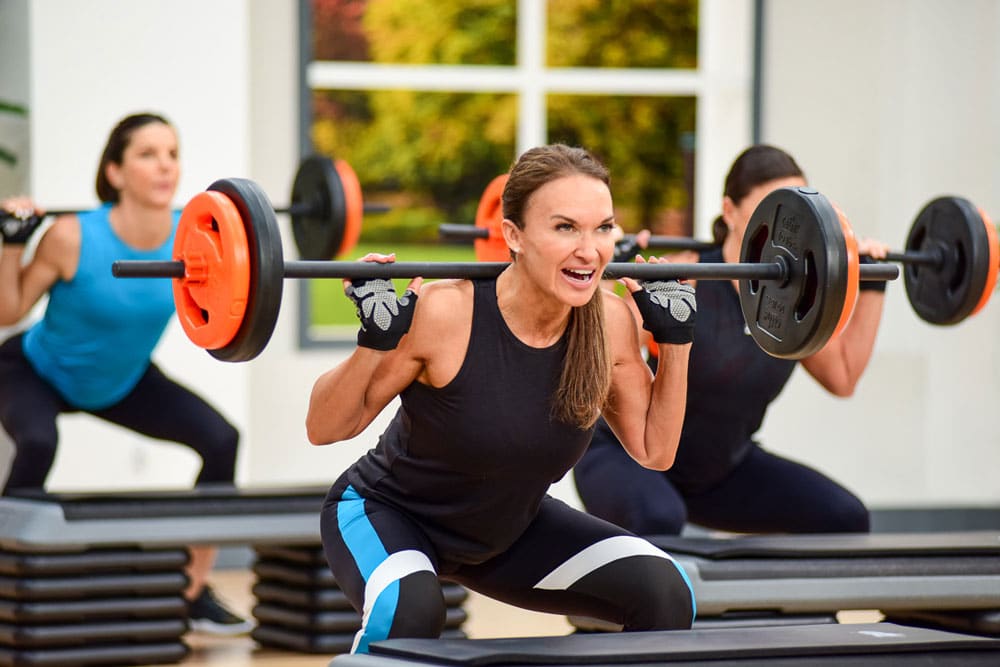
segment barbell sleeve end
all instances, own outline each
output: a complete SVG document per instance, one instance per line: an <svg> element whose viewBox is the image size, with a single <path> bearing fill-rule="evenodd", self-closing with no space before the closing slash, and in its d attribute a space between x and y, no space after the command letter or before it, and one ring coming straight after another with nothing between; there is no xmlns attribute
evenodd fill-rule
<svg viewBox="0 0 1000 667"><path fill-rule="evenodd" d="M112 273L113 277L127 278L131 277L140 278L158 277L181 278L185 277L185 264L180 261L119 260L118 260L112 263Z"/></svg>

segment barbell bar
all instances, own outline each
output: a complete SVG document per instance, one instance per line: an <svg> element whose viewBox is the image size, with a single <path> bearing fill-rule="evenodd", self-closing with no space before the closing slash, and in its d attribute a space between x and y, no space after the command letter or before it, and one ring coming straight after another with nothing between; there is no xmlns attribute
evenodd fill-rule
<svg viewBox="0 0 1000 667"><path fill-rule="evenodd" d="M1000 245L996 228L985 213L963 197L943 196L932 200L922 208L912 224L903 250L890 252L882 261L903 264L906 294L911 307L921 319L932 324L943 325L957 324L980 311L990 299L996 285L1000 263ZM499 175L487 188L480 202L474 226L444 223L439 226L439 235L446 240L473 240L477 260L488 262L509 260L509 253L502 232L502 191L507 175ZM653 235L648 244L649 249L704 251L719 247L713 243L685 237Z"/></svg>
<svg viewBox="0 0 1000 667"><path fill-rule="evenodd" d="M704 251L719 247L713 243L680 236L656 235L650 235L647 246L650 249L685 250ZM474 241L478 239L486 240L490 238L490 230L485 228L466 224L452 223L442 223L438 225L438 234L443 240L452 241ZM635 239L635 234L626 234L622 240Z"/></svg>
<svg viewBox="0 0 1000 667"><path fill-rule="evenodd" d="M276 218L265 193L248 179L221 179L193 198L182 212L171 262L116 261L111 268L116 277L171 277L179 320L189 339L222 361L247 361L262 352L276 325L284 278L488 278L498 275L508 263L386 263L315 261L284 262ZM817 351L846 324L854 305L859 280L890 280L899 277L898 267L891 265L859 265L854 238L850 228L821 194L811 190L787 188L768 195L750 220L757 218L752 248L745 243L742 253L753 260L722 264L626 263L608 265L605 277L721 279L740 280L742 307L752 336L769 355L798 359Z"/></svg>

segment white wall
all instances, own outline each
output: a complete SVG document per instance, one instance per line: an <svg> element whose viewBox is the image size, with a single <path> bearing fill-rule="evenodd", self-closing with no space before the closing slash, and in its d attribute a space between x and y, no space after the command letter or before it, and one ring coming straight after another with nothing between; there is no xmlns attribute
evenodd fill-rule
<svg viewBox="0 0 1000 667"><path fill-rule="evenodd" d="M995 0L882 0L874 3L861 0L767 0L766 5L763 139L792 151L817 188L839 203L849 216L857 233L881 239L902 249L910 225L923 204L939 194L961 195L1000 215L1000 123L996 122L1000 99L1000 50L996 37L1000 28L1000 4ZM901 281L889 286L885 314L874 357L856 395L847 401L830 398L799 369L768 417L761 439L771 448L816 465L849 485L873 506L995 505L1000 498L1000 435L993 420L1000 398L1000 361L995 340L1000 322L1000 307L995 303L957 327L935 327L920 320L911 310Z"/></svg>
<svg viewBox="0 0 1000 667"><path fill-rule="evenodd" d="M249 129L248 10L243 0L219 0L209 3L192 0L161 0L137 3L114 0L95 0L81 3L64 0L3 1L2 8L21 7L28 24L19 27L29 37L19 62L30 83L29 99L31 152L27 186L32 196L49 207L88 206L97 202L93 189L96 166L106 137L116 121L129 112L150 109L164 113L179 128L183 172L177 202L179 206L218 177L247 175L250 167L248 145ZM61 446L50 482L53 488L188 486L196 473L197 457L181 446L155 443L87 416L69 415L60 419ZM210 398L247 436L249 366L222 364L189 344L174 322L155 355L166 371Z"/></svg>

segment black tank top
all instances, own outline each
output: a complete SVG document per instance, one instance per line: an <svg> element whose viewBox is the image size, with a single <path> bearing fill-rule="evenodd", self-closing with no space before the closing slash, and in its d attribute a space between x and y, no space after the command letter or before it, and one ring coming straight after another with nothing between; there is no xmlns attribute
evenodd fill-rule
<svg viewBox="0 0 1000 667"><path fill-rule="evenodd" d="M666 474L683 493L697 493L711 488L729 473L746 455L755 444L751 438L760 428L769 404L780 394L797 362L770 356L760 348L746 330L738 294L729 281L702 281L697 282L696 295L698 308L696 329L689 364L687 406L679 448L673 467ZM711 250L700 255L701 262L722 262L721 250Z"/></svg>
<svg viewBox="0 0 1000 667"><path fill-rule="evenodd" d="M583 456L593 429L583 430L552 419L550 411L567 349L567 335L549 348L532 348L512 334L498 309L495 280L475 281L472 329L466 356L455 378L440 390L415 381L401 393L401 407L375 447L347 471L348 480L363 497L387 503L407 513L430 538L442 560L457 563L480 563L506 550L530 524L551 483L558 480Z"/></svg>

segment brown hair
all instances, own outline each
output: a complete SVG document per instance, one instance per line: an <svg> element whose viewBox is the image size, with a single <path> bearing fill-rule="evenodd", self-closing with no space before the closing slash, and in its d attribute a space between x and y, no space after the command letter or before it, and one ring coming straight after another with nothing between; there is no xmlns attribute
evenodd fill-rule
<svg viewBox="0 0 1000 667"><path fill-rule="evenodd" d="M553 398L552 413L556 419L586 429L591 427L606 404L611 382L611 357L605 334L602 290L598 289L586 305L572 308L568 326L568 346L557 392ZM519 157L511 170L502 195L503 215L521 229L525 226L523 215L531 196L543 185L562 177L580 174L594 178L610 186L609 172L594 156L584 149L559 144L531 148Z"/></svg>
<svg viewBox="0 0 1000 667"><path fill-rule="evenodd" d="M159 123L172 127L171 123L159 114L144 112L130 115L120 120L110 134L108 138L98 165L96 180L96 192L100 201L104 203L118 203L120 196L119 191L111 185L106 174L107 166L112 163L121 165L124 153L135 131L144 126L153 123Z"/></svg>
<svg viewBox="0 0 1000 667"><path fill-rule="evenodd" d="M792 156L783 150L774 146L765 144L756 144L744 150L734 161L725 179L723 195L737 205L757 186L774 180L793 177L806 177ZM713 221L712 235L715 243L722 244L729 231L721 215Z"/></svg>

